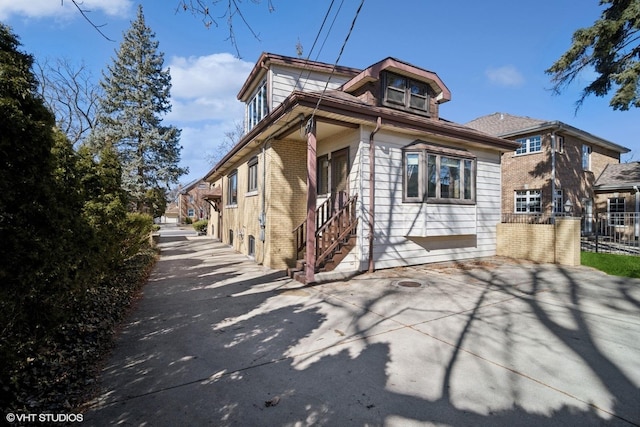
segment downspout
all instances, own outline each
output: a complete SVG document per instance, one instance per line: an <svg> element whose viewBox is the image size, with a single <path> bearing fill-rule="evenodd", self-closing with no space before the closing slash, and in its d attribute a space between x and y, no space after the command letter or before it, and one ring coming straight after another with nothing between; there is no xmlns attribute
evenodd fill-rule
<svg viewBox="0 0 640 427"><path fill-rule="evenodd" d="M263 173L261 197L261 211L258 218L260 230L259 237L262 243L262 259L260 264L264 265L264 262L266 254L266 166L267 168L266 159L266 144L270 141L272 137L269 137L263 142L262 147L262 155L263 159L262 163Z"/></svg>
<svg viewBox="0 0 640 427"><path fill-rule="evenodd" d="M558 262L557 261L557 244L556 240L557 236L556 215L556 209L555 205L556 195L556 184L555 180L556 176L556 146L557 142L556 131L554 130L551 135L551 182L552 208L551 219L553 226L554 255L554 263Z"/></svg>
<svg viewBox="0 0 640 427"><path fill-rule="evenodd" d="M633 188L635 191L635 237L638 238L640 237L640 189L635 185L634 184Z"/></svg>
<svg viewBox="0 0 640 427"><path fill-rule="evenodd" d="M368 238L369 242L369 255L368 272L371 273L375 271L374 260L374 229L375 207L375 152L374 137L381 127L381 117L378 116L375 129L371 133L369 137L369 171L370 169L369 178L369 234Z"/></svg>
<svg viewBox="0 0 640 427"><path fill-rule="evenodd" d="M551 184L552 206L552 211L551 218L552 216L552 221L555 225L555 217L556 211L555 206L556 182L556 148L557 142L556 131L554 130L551 135Z"/></svg>

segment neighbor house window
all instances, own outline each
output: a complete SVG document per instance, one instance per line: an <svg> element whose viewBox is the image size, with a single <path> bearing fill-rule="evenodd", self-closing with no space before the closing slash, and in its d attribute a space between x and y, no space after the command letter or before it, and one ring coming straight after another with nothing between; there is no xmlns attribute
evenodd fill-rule
<svg viewBox="0 0 640 427"><path fill-rule="evenodd" d="M608 224L611 226L619 226L624 225L625 205L625 199L620 197L614 198L608 198Z"/></svg>
<svg viewBox="0 0 640 427"><path fill-rule="evenodd" d="M255 257L255 238L253 235L249 235L248 240L248 255L251 257Z"/></svg>
<svg viewBox="0 0 640 427"><path fill-rule="evenodd" d="M259 158L255 157L249 161L248 166L248 185L247 192L257 192L258 188L258 159Z"/></svg>
<svg viewBox="0 0 640 427"><path fill-rule="evenodd" d="M237 171L232 172L228 177L227 205L237 205L238 200L237 181Z"/></svg>
<svg viewBox="0 0 640 427"><path fill-rule="evenodd" d="M515 151L516 155L527 154L532 153L541 152L541 136L533 136L533 137L519 139L515 140L522 145Z"/></svg>
<svg viewBox="0 0 640 427"><path fill-rule="evenodd" d="M553 207L554 213L558 213L562 214L564 209L563 190L561 189L556 189L555 192L553 203Z"/></svg>
<svg viewBox="0 0 640 427"><path fill-rule="evenodd" d="M429 88L428 84L411 79L407 77L390 73L386 73L383 104L393 107L400 107L404 109L428 113L429 111Z"/></svg>
<svg viewBox="0 0 640 427"><path fill-rule="evenodd" d="M454 202L471 203L475 201L475 159L469 158L464 158L445 152L461 150L445 150L441 153L430 152L428 147L423 151L404 151L403 180L403 194L405 202L423 202L426 196L427 202Z"/></svg>
<svg viewBox="0 0 640 427"><path fill-rule="evenodd" d="M329 178L328 180L329 172L329 162L328 155L324 155L317 158L317 195L325 194L329 193Z"/></svg>
<svg viewBox="0 0 640 427"><path fill-rule="evenodd" d="M582 145L582 169L588 172L591 168L591 154L592 150L590 146L586 145Z"/></svg>
<svg viewBox="0 0 640 427"><path fill-rule="evenodd" d="M247 104L247 115L246 119L248 132L250 130L268 114L267 89L266 81L264 81L257 90L255 94Z"/></svg>
<svg viewBox="0 0 640 427"><path fill-rule="evenodd" d="M195 213L194 209L193 208L189 208L187 212L187 216L190 217L194 217Z"/></svg>
<svg viewBox="0 0 640 427"><path fill-rule="evenodd" d="M541 190L520 190L515 192L515 213L542 213L542 195Z"/></svg>

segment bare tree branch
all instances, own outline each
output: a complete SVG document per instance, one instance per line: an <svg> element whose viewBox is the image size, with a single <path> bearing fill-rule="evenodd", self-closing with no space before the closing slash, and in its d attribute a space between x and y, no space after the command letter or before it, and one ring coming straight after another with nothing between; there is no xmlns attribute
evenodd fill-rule
<svg viewBox="0 0 640 427"><path fill-rule="evenodd" d="M47 61L43 63L37 62L37 75L39 82L39 91L45 103L55 116L58 128L65 133L71 142L75 145L84 140L95 125L98 103L101 93L100 85L95 82L91 73L85 64L75 66L66 59L57 59L53 64Z"/></svg>
<svg viewBox="0 0 640 427"><path fill-rule="evenodd" d="M183 0L179 0L176 12L181 11L189 11L195 16L202 16L202 21L206 28L210 28L213 24L216 28L219 26L218 21L226 18L227 26L229 30L229 35L226 40L230 41L236 52L237 58L241 57L236 37L234 23L234 18L238 17L256 40L260 41L259 34L255 32L253 28L243 14L241 5L243 0ZM214 8L224 1L226 1L226 4L221 15L217 17L214 16L209 4ZM271 0L267 0L268 12L276 11ZM255 4L260 4L263 0L249 0Z"/></svg>
<svg viewBox="0 0 640 427"><path fill-rule="evenodd" d="M107 24L98 25L93 22L88 15L91 11L83 9L80 5L84 3L77 0L70 0L73 4L78 10L84 18L90 25L94 27L95 30L107 40L112 42L116 41L107 36L101 29L103 27ZM64 5L64 0L61 0L61 5Z"/></svg>

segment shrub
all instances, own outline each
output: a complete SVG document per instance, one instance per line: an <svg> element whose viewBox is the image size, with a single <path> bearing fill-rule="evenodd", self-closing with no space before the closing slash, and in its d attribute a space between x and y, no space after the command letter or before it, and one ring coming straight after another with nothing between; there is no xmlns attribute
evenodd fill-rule
<svg viewBox="0 0 640 427"><path fill-rule="evenodd" d="M186 217L184 221L186 225L187 224L192 224L193 221L192 220L190 217Z"/></svg>
<svg viewBox="0 0 640 427"><path fill-rule="evenodd" d="M206 220L200 220L193 223L193 227L197 232L202 233L206 232L208 224L208 221Z"/></svg>

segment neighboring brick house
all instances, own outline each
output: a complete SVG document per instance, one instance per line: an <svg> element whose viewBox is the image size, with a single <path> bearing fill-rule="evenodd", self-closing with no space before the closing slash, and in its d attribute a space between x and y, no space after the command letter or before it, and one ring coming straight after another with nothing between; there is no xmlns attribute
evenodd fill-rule
<svg viewBox="0 0 640 427"><path fill-rule="evenodd" d="M597 179L594 185L596 211L607 215L600 215L599 221L604 221L606 226L617 228L618 232L624 234L627 238L633 237L637 240L640 236L640 162L632 162L617 164L609 164Z"/></svg>
<svg viewBox="0 0 640 427"><path fill-rule="evenodd" d="M178 197L178 205L179 211L178 222L183 223L188 222L187 218L194 222L200 220L206 220L209 218L210 210L210 204L204 199L205 195L209 193L209 184L201 179L193 181L180 189Z"/></svg>
<svg viewBox="0 0 640 427"><path fill-rule="evenodd" d="M594 190L595 182L608 165L619 164L621 154L629 152L629 149L559 121L548 121L512 115L505 113L496 113L475 119L464 125L475 129L499 137L515 141L521 145L515 151L507 152L502 155L502 202L503 216L529 214L540 214L544 216L563 215L569 208L574 216L593 217L596 197ZM583 232L590 232L592 225L590 221L584 221Z"/></svg>
<svg viewBox="0 0 640 427"><path fill-rule="evenodd" d="M297 267L299 279L313 283L316 273L329 270L343 274L390 267L492 256L496 254L496 225L500 220L500 161L502 153L516 150L517 143L482 133L440 118L440 105L450 100L451 94L437 74L393 58L387 58L364 69L350 68L296 58L263 53L237 96L246 106L245 135L203 179L221 189L220 213L212 208L212 215L221 215L221 241L270 268L281 269Z"/></svg>

